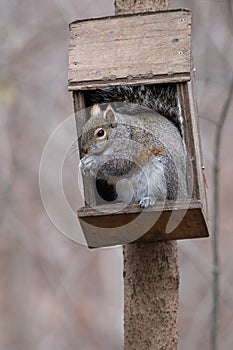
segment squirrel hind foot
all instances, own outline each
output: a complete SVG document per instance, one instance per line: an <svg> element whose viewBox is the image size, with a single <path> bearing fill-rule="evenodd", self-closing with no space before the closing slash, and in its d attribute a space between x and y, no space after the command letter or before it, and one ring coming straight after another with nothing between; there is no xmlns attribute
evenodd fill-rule
<svg viewBox="0 0 233 350"><path fill-rule="evenodd" d="M154 206L156 203L156 198L151 196L149 197L143 197L139 202L140 207L145 208L149 207L150 206Z"/></svg>

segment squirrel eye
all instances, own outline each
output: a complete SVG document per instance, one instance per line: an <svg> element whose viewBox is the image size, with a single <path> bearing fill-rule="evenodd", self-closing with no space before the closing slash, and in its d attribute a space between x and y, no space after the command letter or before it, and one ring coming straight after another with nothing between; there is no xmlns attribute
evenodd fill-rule
<svg viewBox="0 0 233 350"><path fill-rule="evenodd" d="M99 128L95 130L94 135L96 138L100 140L105 138L106 136L106 132L103 128Z"/></svg>

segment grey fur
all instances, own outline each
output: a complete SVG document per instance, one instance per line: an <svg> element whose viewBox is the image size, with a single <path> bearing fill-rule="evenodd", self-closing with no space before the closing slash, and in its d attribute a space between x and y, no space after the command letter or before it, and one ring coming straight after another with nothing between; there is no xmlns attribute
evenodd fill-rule
<svg viewBox="0 0 233 350"><path fill-rule="evenodd" d="M159 200L182 198L187 197L186 171L186 153L182 138L178 130L174 124L158 113L142 107L137 108L137 113L133 115L118 113L114 111L111 107L108 107L115 118L110 123L106 118L106 111L102 111L98 107L83 127L81 141L81 151L87 154L80 160L80 169L85 174L90 174L116 187L118 198L121 202L135 201L139 202L142 207L153 205ZM106 132L106 138L102 140L96 140L94 133L97 128L103 128ZM130 104L128 104L128 110L132 110Z"/></svg>
<svg viewBox="0 0 233 350"><path fill-rule="evenodd" d="M85 93L87 105L91 106L95 103L111 103L115 110L120 113L135 114L135 111L139 105L150 108L150 109L155 111L164 116L168 119L173 122L182 134L182 120L180 112L180 108L177 95L176 84L158 84L156 85L126 86L109 87L104 89L90 90ZM131 106L129 110L129 105Z"/></svg>

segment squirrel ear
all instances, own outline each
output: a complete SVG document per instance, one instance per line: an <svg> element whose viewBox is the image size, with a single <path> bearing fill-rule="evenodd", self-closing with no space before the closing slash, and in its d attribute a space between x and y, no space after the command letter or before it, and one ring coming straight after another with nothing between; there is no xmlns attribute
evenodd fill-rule
<svg viewBox="0 0 233 350"><path fill-rule="evenodd" d="M107 108L104 113L104 119L109 123L112 125L116 122L116 118L115 113L111 105L109 104Z"/></svg>
<svg viewBox="0 0 233 350"><path fill-rule="evenodd" d="M91 109L91 116L94 116L100 113L101 111L101 110L98 103L96 103L96 105L95 103Z"/></svg>

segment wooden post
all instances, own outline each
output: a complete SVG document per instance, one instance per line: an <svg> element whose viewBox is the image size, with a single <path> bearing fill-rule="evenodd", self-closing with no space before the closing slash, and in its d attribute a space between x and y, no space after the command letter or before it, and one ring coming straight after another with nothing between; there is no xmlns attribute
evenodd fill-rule
<svg viewBox="0 0 233 350"><path fill-rule="evenodd" d="M169 0L115 0L115 13L116 15L125 14L136 13L143 12L147 12L163 10L167 10L169 6Z"/></svg>
<svg viewBox="0 0 233 350"><path fill-rule="evenodd" d="M178 316L179 280L177 247L177 243L173 241L146 244L142 243L136 243L124 246L124 350L176 350L178 342L177 324ZM145 12L168 9L168 0L115 0L115 14L123 14L141 12Z"/></svg>

